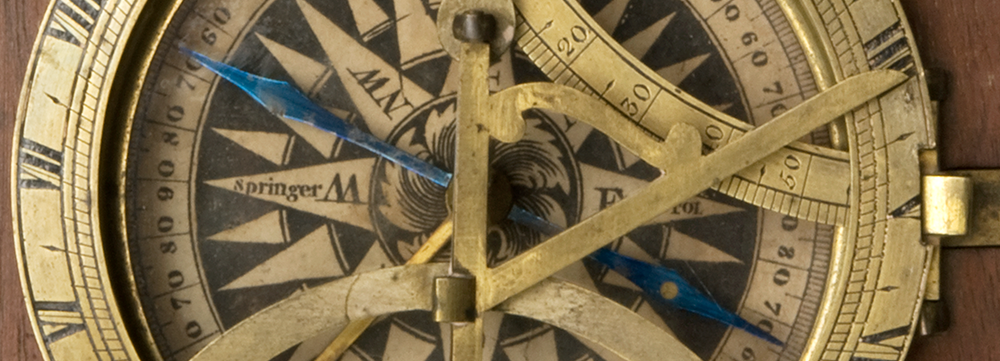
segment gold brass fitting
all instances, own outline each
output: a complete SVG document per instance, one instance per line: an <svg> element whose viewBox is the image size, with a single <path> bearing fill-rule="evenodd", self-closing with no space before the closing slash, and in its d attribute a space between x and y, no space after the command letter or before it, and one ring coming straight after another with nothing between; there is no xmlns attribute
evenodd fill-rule
<svg viewBox="0 0 1000 361"><path fill-rule="evenodd" d="M959 176L929 175L923 177L923 221L925 234L944 236L955 236L964 235L969 232L969 211L972 200L972 192L973 184L971 179Z"/></svg>
<svg viewBox="0 0 1000 361"><path fill-rule="evenodd" d="M435 322L448 323L463 323L475 321L476 316L475 305L475 279L469 278L448 276L446 277L440 277L435 279L435 294L433 314Z"/></svg>

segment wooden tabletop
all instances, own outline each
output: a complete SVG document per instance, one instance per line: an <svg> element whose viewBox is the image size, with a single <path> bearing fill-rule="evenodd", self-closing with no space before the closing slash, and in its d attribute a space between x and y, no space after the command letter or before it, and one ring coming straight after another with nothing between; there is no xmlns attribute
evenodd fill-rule
<svg viewBox="0 0 1000 361"><path fill-rule="evenodd" d="M942 105L941 140L940 146L943 165L948 168L1000 167L1000 24L1000 5L994 0L904 0L926 66L945 70L950 76L948 97ZM981 361L1000 360L1000 249L945 250L943 254L943 291L951 312L952 326L946 334L917 340L907 361L971 360ZM0 0L0 46L0 84L0 183L0 214L9 214L9 169L11 137L23 77L40 20L49 0ZM41 360L25 310L15 258L9 219L0 222L0 360Z"/></svg>

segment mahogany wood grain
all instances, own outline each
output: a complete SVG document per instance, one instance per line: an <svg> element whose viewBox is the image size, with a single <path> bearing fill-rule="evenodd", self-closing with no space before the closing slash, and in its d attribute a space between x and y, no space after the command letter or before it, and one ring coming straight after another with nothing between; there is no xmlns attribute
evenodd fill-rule
<svg viewBox="0 0 1000 361"><path fill-rule="evenodd" d="M948 168L979 168L1000 166L1000 25L1000 4L993 0L908 0L903 3L915 32L925 67L941 68L950 74L948 97L942 102L939 131L942 166ZM943 334L920 340L911 348L909 361L1000 360L1000 248L945 250L942 254L942 291L951 311L952 323L950 330Z"/></svg>
<svg viewBox="0 0 1000 361"><path fill-rule="evenodd" d="M1000 24L1000 5L994 0L899 0L905 2L909 18L917 34L920 50L926 66L942 69L950 73L949 94L941 109L940 145L943 165L949 168L984 167L1000 167ZM0 135L0 214L4 215L0 223L0 360L41 360L23 302L8 215L10 211L9 175L11 137L23 76L40 22L49 0L0 0ZM943 254L943 291L952 313L952 328L943 335L920 339L914 344L909 361L971 360L1000 360L1000 249L946 250Z"/></svg>

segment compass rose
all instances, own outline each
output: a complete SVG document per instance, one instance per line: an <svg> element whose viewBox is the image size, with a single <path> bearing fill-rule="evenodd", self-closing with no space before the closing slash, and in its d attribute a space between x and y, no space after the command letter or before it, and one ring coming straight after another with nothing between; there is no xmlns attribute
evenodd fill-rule
<svg viewBox="0 0 1000 361"><path fill-rule="evenodd" d="M203 257L228 270L213 285L224 300L280 290L285 295L321 282L402 263L446 215L442 188L419 183L423 180L327 133L279 117L254 118L249 123L232 114L219 116L230 121L207 121L201 154L200 199L212 198L257 211L233 219L199 210ZM390 7L368 0L346 0L350 13L335 15L318 2L278 0L269 11L300 12L302 22L284 30L257 25L242 46L264 53L266 68L255 73L286 79L336 115L410 153L449 169L451 160L449 127L454 121L454 103L450 98L457 88L457 68L438 43L417 35L435 32L435 8L417 0L394 0ZM649 166L585 124L557 114L538 111L532 117L526 142L496 149L498 168L513 174L512 184L524 190L524 207L566 227L645 187L654 176ZM721 248L717 242L708 242L675 227L676 223L748 212L745 208L707 196L695 198L655 219L640 232L611 242L619 252L644 261L743 265L744 261ZM666 329L670 329L635 286L617 274L578 262L560 274L594 290L627 289L631 295L619 300ZM509 224L497 234L491 257L501 262L543 240L541 236ZM491 88L502 89L522 79L515 70L525 60L509 54L491 68ZM670 15L625 42L630 51L644 54L674 18ZM687 78L712 55L707 53L661 69L662 75L676 81ZM403 326L411 323L389 319L383 340L406 336L421 340L433 340ZM248 159L247 166L206 167L219 159ZM530 328L523 332L554 335L566 332ZM307 354L312 341L304 343L296 354ZM221 255L250 254L254 256L224 259ZM404 184L417 184L416 190L400 191ZM216 92L236 91L223 83ZM610 148L612 161L600 154ZM258 109L246 109L246 113L263 113Z"/></svg>

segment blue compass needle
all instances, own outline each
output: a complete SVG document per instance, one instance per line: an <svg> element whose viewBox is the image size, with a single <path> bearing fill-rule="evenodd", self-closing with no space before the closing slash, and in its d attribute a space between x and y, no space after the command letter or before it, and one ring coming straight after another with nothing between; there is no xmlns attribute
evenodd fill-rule
<svg viewBox="0 0 1000 361"><path fill-rule="evenodd" d="M452 174L379 139L336 116L313 102L288 82L275 80L251 74L221 62L216 61L198 52L182 47L180 51L196 60L208 69L227 80L238 87L275 115L304 123L337 136L387 159L443 187L447 187L452 179ZM553 224L515 205L508 215L508 219L527 226L546 234L558 233L561 229Z"/></svg>
<svg viewBox="0 0 1000 361"><path fill-rule="evenodd" d="M304 123L330 133L379 155L443 187L447 187L453 175L368 133L363 131L329 112L312 101L289 83L251 74L188 49L181 48L182 52L192 57L205 67L238 87L275 115ZM651 296L678 308L739 328L776 345L782 344L779 340L736 315L726 310L697 291L674 270L649 264L629 258L609 250L601 249L590 256L631 280ZM557 234L563 229L522 208L514 206L507 218L546 234ZM678 289L676 297L666 298L659 292L665 283L673 283Z"/></svg>
<svg viewBox="0 0 1000 361"><path fill-rule="evenodd" d="M603 248L594 253L590 257L622 275L638 286L649 296L674 307L744 330L757 337L779 346L784 344L778 339L739 316L725 309L701 293L683 278L675 270L637 260Z"/></svg>
<svg viewBox="0 0 1000 361"><path fill-rule="evenodd" d="M403 151L360 129L338 117L313 102L289 83L257 76L220 62L192 50L181 48L182 52L192 57L207 68L240 88L275 115L304 123L328 132L381 156L443 187L447 187L452 177L450 173L434 166L424 160Z"/></svg>

